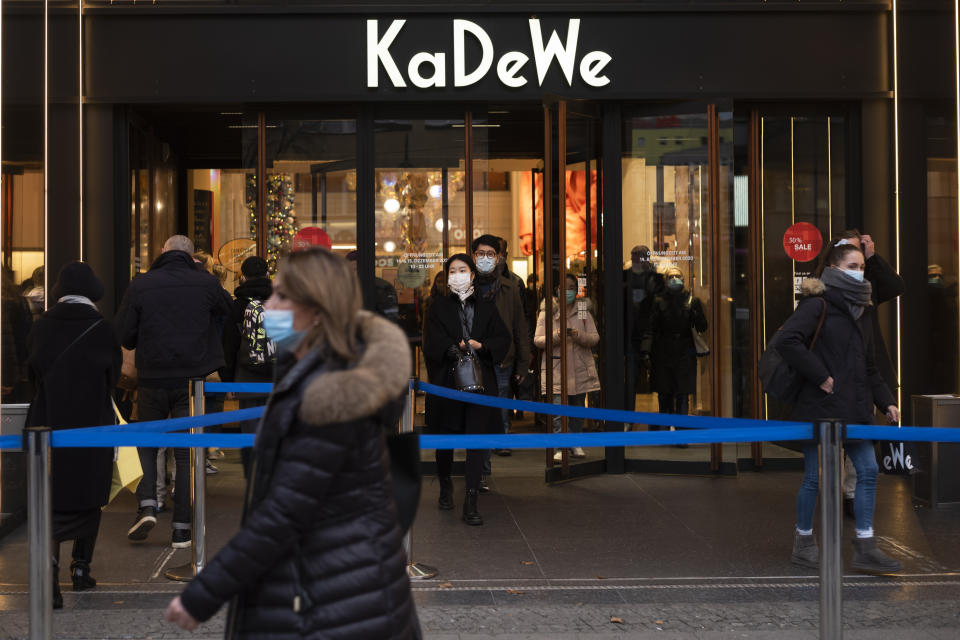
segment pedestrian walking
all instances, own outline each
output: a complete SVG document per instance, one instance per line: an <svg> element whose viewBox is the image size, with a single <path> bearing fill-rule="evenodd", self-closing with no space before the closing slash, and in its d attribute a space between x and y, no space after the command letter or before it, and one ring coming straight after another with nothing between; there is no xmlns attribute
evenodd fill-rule
<svg viewBox="0 0 960 640"><path fill-rule="evenodd" d="M530 346L527 321L524 310L522 281L506 269L505 256L501 248L505 243L502 239L489 235L482 235L472 242L472 251L478 273L475 282L475 289L482 300L494 302L511 338L506 354L501 362L495 363L498 396L510 399L514 386L526 379L530 358ZM503 434L509 433L510 427L509 409L500 409ZM484 450L483 475L488 477L491 473L490 450ZM512 455L510 449L497 449L497 454L503 456ZM485 482L481 483L481 492L486 488Z"/></svg>
<svg viewBox="0 0 960 640"><path fill-rule="evenodd" d="M251 383L273 383L276 358L276 345L267 337L263 320L265 304L272 294L272 283L268 275L268 266L265 260L257 256L250 256L241 263L240 283L234 291L235 299L230 316L224 326L223 339L225 366L221 371L224 382ZM239 409L264 405L264 397L244 394L239 397ZM244 448L240 452L245 477L249 477L252 449ZM246 433L255 433L257 420L241 422L241 432Z"/></svg>
<svg viewBox="0 0 960 640"><path fill-rule="evenodd" d="M803 379L803 384L792 410L791 420L813 422L829 418L857 424L872 423L874 405L892 422L899 422L900 413L890 389L884 381L875 362L872 286L864 277L864 254L858 247L850 243L832 245L820 279L805 279L801 285L805 297L780 330L783 336L778 350L781 356ZM877 549L873 521L878 467L873 442L865 440L846 440L843 445L857 472L854 506L856 525L853 566L857 571L880 574L898 571L901 564ZM814 568L819 567L819 551L813 533L813 517L818 495L819 468L816 442L803 444L805 472L797 500L797 518L792 555L793 564Z"/></svg>
<svg viewBox="0 0 960 640"><path fill-rule="evenodd" d="M899 388L899 382L881 332L878 311L880 305L895 299L905 292L905 284L902 278L889 263L876 252L875 242L869 234L861 234L858 229L847 229L831 245L851 243L863 252L865 261L864 277L872 285L871 300L876 311L870 314L873 327L873 353L874 361L885 383L893 391ZM855 494L856 472L849 455L846 455L843 469L844 514L851 518L855 517L853 506ZM818 272L818 276L827 265L821 263ZM824 263L829 253L829 248L824 253Z"/></svg>
<svg viewBox="0 0 960 640"><path fill-rule="evenodd" d="M58 429L98 426L113 423L112 392L120 373L122 357L119 343L111 326L106 322L95 304L104 294L103 284L86 262L72 262L63 267L53 288L53 299L57 303L37 319L28 338L29 370L37 390L26 417L26 426L45 426ZM74 592L94 588L97 584L90 572L101 516L101 508L108 503L113 469L113 448L93 448L54 448L51 453L53 593L53 608L62 608L63 602L59 586L59 551L61 542L73 540L70 574Z"/></svg>
<svg viewBox="0 0 960 640"><path fill-rule="evenodd" d="M665 286L663 292L654 299L649 320L640 347L641 357L651 363L651 386L658 395L659 413L687 415L689 411L689 395L696 393L697 375L697 351L693 336L693 331L701 333L707 330L707 321L701 301L689 290L684 288L684 276L678 267L669 267L664 274Z"/></svg>
<svg viewBox="0 0 960 640"><path fill-rule="evenodd" d="M189 412L189 379L202 378L224 366L223 350L216 326L231 312L232 300L216 277L204 271L193 259L193 242L185 236L175 234L165 242L162 253L146 273L136 276L131 282L124 297L116 322L122 345L128 349L136 349L135 357L138 374L138 416L141 421L161 420L187 416ZM156 523L157 502L157 448L143 447L138 449L144 474L137 488L138 512L127 534L130 541L143 541ZM185 447L174 449L175 466L175 484L171 543L174 548L187 548L192 544L191 527L189 452Z"/></svg>
<svg viewBox="0 0 960 640"><path fill-rule="evenodd" d="M459 360L474 359L480 374L475 391L497 397L498 391L495 363L503 362L512 340L493 302L481 298L475 291L476 267L471 257L465 254L455 254L445 262L446 283L451 293L435 300L430 307L423 343L423 351L430 383L457 389L454 367ZM426 398L426 426L431 434L480 434L495 433L503 428L499 409L464 403L428 394ZM483 525L483 520L478 510L478 497L482 473L483 449L466 451L466 488L462 518L469 525ZM436 450L437 477L440 487L438 505L441 510L453 510L452 450Z"/></svg>
<svg viewBox="0 0 960 640"><path fill-rule="evenodd" d="M362 638L366 640L407 640L421 637L407 573L401 532L387 461L385 430L396 428L408 382L411 355L402 329L374 313L362 311L359 283L347 261L320 247L297 251L282 260L264 313L267 333L278 347L277 382L258 428L242 524L238 532L167 608L165 618L188 630L211 618L224 603L230 601L226 638Z"/></svg>
<svg viewBox="0 0 960 640"><path fill-rule="evenodd" d="M566 404L573 406L585 406L588 393L601 389L592 349L599 343L599 334L590 308L591 304L589 298L577 299L578 281L574 275L568 273L564 280L564 291L567 314L566 327L567 391ZM548 359L553 369L552 390L554 404L562 404L560 309L558 298L553 298L553 337L551 355L547 356L546 323L546 299L541 305L534 340L535 346L543 352L541 363L541 391L546 397L546 375ZM578 433L582 431L583 418L568 418L568 425L570 432ZM562 429L561 416L553 416L553 431L558 434ZM581 447L573 447L570 454L576 458L582 458L586 455ZM554 452L554 461L562 461L562 453L559 449Z"/></svg>

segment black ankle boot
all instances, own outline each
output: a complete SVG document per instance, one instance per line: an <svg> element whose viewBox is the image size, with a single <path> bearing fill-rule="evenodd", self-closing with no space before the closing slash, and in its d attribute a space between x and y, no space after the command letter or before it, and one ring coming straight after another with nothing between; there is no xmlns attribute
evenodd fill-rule
<svg viewBox="0 0 960 640"><path fill-rule="evenodd" d="M440 477L438 479L440 487L440 494L438 500L438 506L440 510L451 510L454 508L453 497L453 487L451 477Z"/></svg>
<svg viewBox="0 0 960 640"><path fill-rule="evenodd" d="M477 509L478 493L478 489L467 489L463 509L463 521L469 525L476 526L483 524L483 520Z"/></svg>
<svg viewBox="0 0 960 640"><path fill-rule="evenodd" d="M59 566L58 559L54 556L52 563L52 575L53 597L53 609L63 609L63 599L59 584Z"/></svg>
<svg viewBox="0 0 960 640"><path fill-rule="evenodd" d="M90 574L89 566L85 566L78 563L71 564L71 578L73 585L73 591L83 591L95 588L97 583L95 579Z"/></svg>

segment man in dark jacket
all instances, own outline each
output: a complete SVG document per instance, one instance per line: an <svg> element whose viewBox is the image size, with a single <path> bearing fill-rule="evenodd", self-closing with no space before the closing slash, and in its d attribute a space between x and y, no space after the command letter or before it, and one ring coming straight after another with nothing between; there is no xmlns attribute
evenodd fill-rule
<svg viewBox="0 0 960 640"><path fill-rule="evenodd" d="M479 271L474 284L480 299L493 301L511 337L511 342L503 362L495 363L498 391L500 397L511 397L511 378L518 383L526 377L530 361L530 344L528 328L521 290L522 282L505 269L502 240L492 235L483 235L472 242L472 252ZM510 425L508 411L504 409L500 411L503 432L508 434ZM489 450L484 457L484 475L490 475ZM510 455L510 449L500 449L497 454Z"/></svg>
<svg viewBox="0 0 960 640"><path fill-rule="evenodd" d="M226 365L222 371L221 378L226 382L272 383L276 359L275 348L266 336L261 319L264 304L272 294L272 283L268 275L268 266L265 260L257 256L250 256L244 260L241 266L241 283L235 288L235 298L230 316L225 324L222 337ZM264 405L264 396L242 395L239 400L239 409ZM251 448L243 448L241 454L245 478L249 475ZM241 422L242 433L255 433L257 420Z"/></svg>
<svg viewBox="0 0 960 640"><path fill-rule="evenodd" d="M133 279L124 297L116 322L121 344L128 349L136 349L139 419L146 421L188 416L188 379L207 375L225 366L223 350L216 326L218 318L225 318L230 313L232 300L215 277L198 267L193 258L194 243L183 235L174 235L165 242L161 256L151 265L148 272ZM128 539L142 542L156 523L156 448L139 448L143 476L137 490L139 509L133 525L128 531ZM191 545L190 475L188 449L175 449L177 481L174 496L172 547L186 548Z"/></svg>

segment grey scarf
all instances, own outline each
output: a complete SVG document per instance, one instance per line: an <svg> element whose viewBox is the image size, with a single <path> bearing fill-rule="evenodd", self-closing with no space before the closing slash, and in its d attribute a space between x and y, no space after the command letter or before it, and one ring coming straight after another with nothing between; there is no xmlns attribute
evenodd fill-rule
<svg viewBox="0 0 960 640"><path fill-rule="evenodd" d="M841 292L851 314L855 320L859 319L866 307L872 304L872 285L868 280L859 281L845 273L840 269L828 266L821 275L821 280L827 288L837 289Z"/></svg>

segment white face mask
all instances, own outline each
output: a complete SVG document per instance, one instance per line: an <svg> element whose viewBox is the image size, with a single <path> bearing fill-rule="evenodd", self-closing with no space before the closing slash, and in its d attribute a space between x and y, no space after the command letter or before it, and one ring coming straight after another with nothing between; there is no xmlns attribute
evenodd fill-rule
<svg viewBox="0 0 960 640"><path fill-rule="evenodd" d="M447 283L450 289L458 294L467 291L471 285L471 273L451 273L447 279Z"/></svg>
<svg viewBox="0 0 960 640"><path fill-rule="evenodd" d="M476 260L477 269L484 274L490 274L495 268L497 263L497 259L493 257L483 256Z"/></svg>
<svg viewBox="0 0 960 640"><path fill-rule="evenodd" d="M864 272L859 270L855 270L841 269L841 271L850 277L860 282L864 281Z"/></svg>

